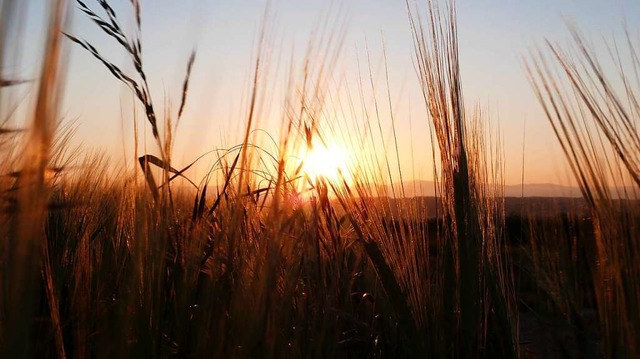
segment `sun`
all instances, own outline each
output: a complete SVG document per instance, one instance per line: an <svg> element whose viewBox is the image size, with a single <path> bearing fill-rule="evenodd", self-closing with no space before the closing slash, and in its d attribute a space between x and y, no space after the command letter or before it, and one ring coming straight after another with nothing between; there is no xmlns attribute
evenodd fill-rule
<svg viewBox="0 0 640 359"><path fill-rule="evenodd" d="M347 152L337 146L332 146L328 147L322 146L317 146L308 151L304 159L302 170L312 180L317 180L321 178L334 182L338 182L346 176L348 169L348 157Z"/></svg>

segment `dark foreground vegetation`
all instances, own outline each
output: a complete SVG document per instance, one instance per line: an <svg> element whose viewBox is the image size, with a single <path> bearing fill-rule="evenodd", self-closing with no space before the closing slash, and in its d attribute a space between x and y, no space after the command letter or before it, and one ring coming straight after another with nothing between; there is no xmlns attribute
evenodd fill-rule
<svg viewBox="0 0 640 359"><path fill-rule="evenodd" d="M362 173L351 181L309 177L287 162L296 146L311 146L325 136L318 121L325 64L313 64L313 51L284 106L292 109L276 152L268 152L252 141L260 93L264 38L259 40L243 144L221 152L207 179L189 179L172 161L172 138L185 106L195 53L188 57L181 104L175 114L157 107L150 94L143 58L139 1L131 0L135 29L133 36L124 31L119 17L106 0L74 2L131 60L132 73L125 73L80 35L63 33L66 1L52 0L48 5L50 21L34 107L24 132L3 121L0 133L2 211L0 215L0 357L442 357L636 357L640 355L640 215L638 203L640 141L636 126L640 109L634 77L640 65L631 36L627 61L615 73L622 87L612 87L598 59L574 29L574 48L566 50L553 44L531 55L527 68L533 88L556 133L583 196L584 206L580 211L543 216L525 212L508 217L502 190L500 150L484 136L482 114L465 112L459 66L454 3L430 1L423 7L407 2L417 72L431 126L423 131L439 148L433 154L438 193L435 218L415 199L391 200L403 193L376 193L369 184L372 178L398 178L386 159L361 158L377 164L382 173ZM134 93L157 147L137 158L139 166L115 171L103 157L69 150L69 134L58 127L64 61L61 43L67 39L84 48ZM2 59L9 57L20 1L1 1ZM180 181L193 183L192 191L173 185ZM2 78L4 92L17 82ZM263 171L264 162L271 163L271 172Z"/></svg>

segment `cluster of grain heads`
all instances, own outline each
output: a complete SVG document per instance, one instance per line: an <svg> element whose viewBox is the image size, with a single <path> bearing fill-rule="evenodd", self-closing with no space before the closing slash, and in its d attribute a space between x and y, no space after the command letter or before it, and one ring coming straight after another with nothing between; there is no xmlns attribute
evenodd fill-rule
<svg viewBox="0 0 640 359"><path fill-rule="evenodd" d="M626 49L613 44L606 45L611 56L608 61L599 56L576 29L572 28L573 45L568 48L548 41L546 51L535 52L527 68L531 83L564 152L571 170L589 207L595 234L585 246L588 250L589 272L598 313L603 343L603 354L608 357L634 357L639 355L640 323L639 307L640 299L640 252L638 246L640 235L637 224L639 219L638 204L640 143L637 126L639 112L637 73L640 67L637 55L637 44L627 31ZM580 323L586 321L584 308L576 308L572 319Z"/></svg>
<svg viewBox="0 0 640 359"><path fill-rule="evenodd" d="M463 357L468 357L485 349L489 355L516 356L513 300L512 286L502 257L504 242L500 229L501 222L500 193L492 193L486 187L489 180L495 180L497 172L490 167L492 163L485 161L482 135L477 126L470 126L465 111L459 65L455 1L447 1L442 4L438 1L427 1L427 21L421 18L418 9L406 2L413 34L416 66L425 102L439 147L441 172L441 202L444 213L444 229L440 242L439 265L438 272L442 275L440 287L443 305L440 319L444 322L444 338L456 338L443 348L443 354L454 352Z"/></svg>
<svg viewBox="0 0 640 359"><path fill-rule="evenodd" d="M116 207L123 212L117 219L119 231L115 239L99 236L96 243L113 246L112 255L101 259L105 270L118 268L116 281L106 282L96 270L92 275L96 287L103 288L101 293L92 293L99 298L107 292L112 296L110 304L97 304L115 318L121 318L121 335L100 331L92 341L100 344L115 341L122 344L108 349L109 354L182 355L200 356L203 352L225 357L274 356L290 353L294 356L326 355L334 356L339 347L335 338L341 324L354 322L363 323L350 308L350 287L362 262L352 250L346 250L349 244L344 234L344 224L332 209L326 189L316 186L317 198L307 211L292 205L288 197L296 193L294 181L299 177L299 170L292 176L285 172L286 152L294 145L289 133L285 134L280 153L273 155L248 142L258 119L262 82L261 53L256 60L245 139L242 144L223 152L210 172L222 171L222 183L212 202L207 195L209 176L203 182L195 199L187 201L182 197L169 195L170 201L158 201L160 189L169 189L173 178L182 177L191 164L180 170L173 168L168 161L167 139L163 142L165 157L146 155L139 158L150 193L139 192L131 185L116 195ZM316 76L309 58L303 74L303 91L291 97L289 106L300 106L301 112L288 120L288 128L300 127L315 116L313 112L319 98L324 65L320 65ZM150 125L157 126L143 72L137 70L142 82L133 81L101 56L89 43L70 37L93 54L120 80L128 84L145 107ZM131 52L134 62L138 62L139 41L128 41L117 24L117 18L106 2L100 1L108 17L101 18L79 1L80 8L110 36ZM277 175L267 178L257 164L272 161ZM151 165L164 169L165 180L161 183L150 173ZM183 104L188 88L188 80L193 62L193 55L189 62L183 89ZM367 336L356 338L366 346L372 340ZM109 327L116 322L99 319L100 324ZM189 216L184 216L183 209L192 207ZM257 186L262 180L270 184L265 187ZM345 335L348 342L357 336ZM309 136L316 125L310 124ZM178 120L184 107L181 103ZM79 344L70 338L73 347Z"/></svg>

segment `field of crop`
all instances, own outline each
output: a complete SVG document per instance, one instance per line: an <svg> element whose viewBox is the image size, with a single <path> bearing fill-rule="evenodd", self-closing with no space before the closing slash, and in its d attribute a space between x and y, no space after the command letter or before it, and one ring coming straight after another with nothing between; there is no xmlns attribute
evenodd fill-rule
<svg viewBox="0 0 640 359"><path fill-rule="evenodd" d="M523 68L557 138L582 199L506 198L500 143L489 134L486 111L466 106L462 89L455 0L426 0L420 7L407 0L407 23L413 42L415 71L430 126L421 130L423 140L433 143L433 152L417 156L433 158L434 196L419 196L393 158L402 156L394 126L391 143L370 139L381 129L379 108L389 107L392 124L405 120L393 115L390 96L375 100L369 111L368 132L324 113L333 58L340 50L339 34L330 34L311 46L302 68L290 70L289 93L283 103L282 133L259 136L261 94L270 89L263 76L269 38L267 20L258 36L242 142L215 152L206 176L194 179L189 170L201 162L176 163L172 143L186 107L199 105L188 96L198 52L185 54L180 103L172 108L152 96L143 50L141 6L151 6L152 1L122 1L132 8L133 20L115 11L108 0L49 0L46 41L37 82L2 77L0 94L8 93L16 86L31 86L36 98L25 115L12 111L17 101L12 95L0 98L0 357L111 358L131 357L250 358L542 357L627 358L640 357L640 138L640 62L637 35L629 32L625 44L611 44L609 54L597 53L577 28L569 27L572 47L549 42L528 54ZM134 115L149 130L152 141L144 153L129 153L134 165L116 165L105 155L71 145L73 128L62 123L60 106L66 69L64 44L81 48L130 91L137 104ZM22 0L0 0L0 67L17 45ZM88 17L130 63L122 68L110 61L112 55L80 34L66 32L66 21L71 14ZM390 153L387 158L366 151L347 162L329 144L335 132L345 132L353 147L367 140ZM362 88L385 86L366 78L358 85ZM610 71L600 63L611 60L617 65ZM142 141L141 128L135 127L134 141ZM304 160L292 159L300 153L310 153Z"/></svg>

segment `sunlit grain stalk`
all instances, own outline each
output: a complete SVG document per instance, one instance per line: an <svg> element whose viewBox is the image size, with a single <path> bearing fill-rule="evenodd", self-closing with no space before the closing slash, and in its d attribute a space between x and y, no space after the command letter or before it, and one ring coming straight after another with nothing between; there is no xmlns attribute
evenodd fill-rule
<svg viewBox="0 0 640 359"><path fill-rule="evenodd" d="M128 75L102 55L96 47L90 43L67 33L64 34L72 41L84 48L105 66L115 78L131 89L140 103L144 108L147 120L151 127L153 136L156 142L160 155L160 161L163 172L164 182L168 180L171 163L170 159L171 155L173 134L176 130L183 113L187 98L189 81L195 58L195 50L189 56L185 78L183 82L181 100L176 119L175 128L171 124L171 113L165 113L165 129L164 138L160 135L158 122L157 111L152 98L148 78L143 65L140 6L137 0L131 0L136 20L136 33L132 36L125 33L115 12L107 0L96 0L107 17L100 16L89 7L82 0L76 0L80 10L84 13L107 35L117 42L129 56L136 72L134 76ZM153 178L147 156L139 159L148 184L156 200L159 198L158 187ZM165 190L170 194L170 186L165 186Z"/></svg>
<svg viewBox="0 0 640 359"><path fill-rule="evenodd" d="M33 318L36 303L34 294L39 290L37 284L43 282L49 311L56 353L57 357L64 358L65 354L59 310L57 287L54 282L54 273L50 259L51 253L44 231L50 195L50 189L45 177L50 163L54 133L58 119L58 107L61 97L61 83L63 79L64 69L63 55L61 45L61 31L65 23L66 1L59 0L51 3L49 7L50 14L44 53L33 117L23 159L23 167L16 182L18 191L17 212L5 253L7 265L4 282L7 297L6 310L7 321L3 321L3 342L4 354L8 356L18 356L27 355L32 349L33 324L25 318ZM37 277L40 270L42 282ZM4 5L11 7L10 1Z"/></svg>
<svg viewBox="0 0 640 359"><path fill-rule="evenodd" d="M483 203L488 194L482 190L489 178L480 171L488 163L476 162L480 157L481 146L469 147L483 135L468 124L465 114L459 63L455 1L427 1L427 21L421 19L418 11L406 1L414 42L416 66L425 101L439 146L442 181L441 201L444 210L445 228L442 255L443 292L445 329L447 338L457 338L447 350L463 357L470 357L487 343L487 334L496 331L503 341L500 348L491 348L505 355L515 355L515 347L512 311L508 306L509 286L502 286L500 281L508 278L500 274L504 265L501 259L496 261L483 247L487 243L496 250L504 245L492 226L499 223L491 219L493 202ZM494 308L481 306L481 300L493 302ZM485 215L489 218L488 227L483 224ZM494 318L487 323L488 317ZM487 324L493 327L484 328Z"/></svg>
<svg viewBox="0 0 640 359"><path fill-rule="evenodd" d="M638 304L640 300L640 253L638 246L640 235L637 225L640 216L637 202L640 183L640 143L637 126L640 111L637 76L640 65L636 44L627 30L626 47L622 50L615 44L606 44L611 60L606 65L576 28L571 28L572 46L568 47L547 41L546 49L535 51L527 65L528 75L535 93L553 129L575 178L590 209L595 232L593 248L589 254L593 285L604 343L604 355L610 357L634 357L640 355L640 310ZM579 321L585 320L578 312L574 317ZM609 67L615 71L615 75L609 74Z"/></svg>

